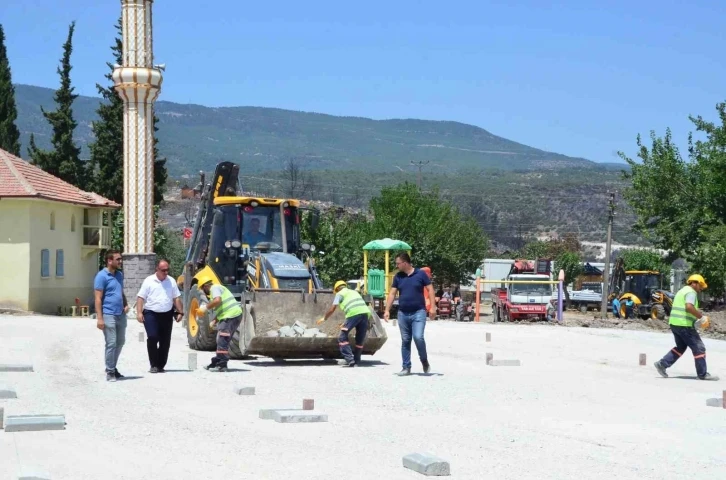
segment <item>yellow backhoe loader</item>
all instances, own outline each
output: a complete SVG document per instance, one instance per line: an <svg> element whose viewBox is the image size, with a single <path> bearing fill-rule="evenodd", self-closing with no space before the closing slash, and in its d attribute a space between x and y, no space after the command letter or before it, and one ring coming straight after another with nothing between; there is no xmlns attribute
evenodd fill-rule
<svg viewBox="0 0 726 480"><path fill-rule="evenodd" d="M315 268L314 246L302 242L300 236L301 207L298 200L239 196L238 164L223 162L217 165L212 182L205 186L203 174L201 181L203 189L188 251L183 275L177 280L183 292L184 313L189 345L193 350L214 351L216 347L216 332L210 327L213 311L198 317L196 310L209 300L197 283L198 276L207 275L217 284L225 285L245 307L243 320L231 343L230 356L236 359L258 354L278 359L307 358L340 358L338 345L339 325L345 320L338 309L331 320L316 328L316 320L322 317L331 304L334 296L332 290L324 288ZM372 355L381 348L387 339L386 331L376 313L371 309L372 318L362 354ZM317 228L318 211L312 210L311 228Z"/></svg>
<svg viewBox="0 0 726 480"><path fill-rule="evenodd" d="M662 276L660 272L647 270L625 270L623 258L618 258L615 263L610 280L608 300L612 302L616 297L620 303L620 318L626 318L627 310L626 302L630 300L633 304L632 316L644 319L649 318L663 320L670 314L674 295L669 291L662 289Z"/></svg>

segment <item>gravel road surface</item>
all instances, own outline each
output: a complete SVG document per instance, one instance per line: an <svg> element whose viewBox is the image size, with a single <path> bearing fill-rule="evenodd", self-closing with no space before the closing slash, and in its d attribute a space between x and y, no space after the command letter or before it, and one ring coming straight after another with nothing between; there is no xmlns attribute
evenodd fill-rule
<svg viewBox="0 0 726 480"><path fill-rule="evenodd" d="M118 368L129 379L107 384L103 370L103 338L92 319L0 315L0 363L33 363L34 373L0 373L0 383L16 387L18 399L0 401L7 414L66 414L67 428L63 431L0 433L0 480L15 479L20 465L32 465L50 473L53 479L282 479L286 480L411 479L424 477L402 467L402 455L427 450L451 462L452 479L641 479L723 478L726 473L726 410L706 406L706 399L719 396L726 387L726 341L706 338L709 370L725 380L709 383L697 380L690 350L669 372L671 377L663 380L651 365L673 345L668 333L554 326L528 326L479 323L429 322L426 331L432 374L423 376L414 348L414 375L402 379L392 375L400 369L400 339L397 328L388 325L389 339L384 348L368 360L368 367L350 369L319 361L274 362L268 358L229 362L234 371L214 374L201 369L213 354L199 351L197 371L187 371L188 348L184 329L176 324L167 374L148 374L145 344L138 341L139 323L129 321L126 344ZM302 408L303 398L314 398L316 409L329 414L329 423L283 424L257 418L262 408ZM487 367L484 360L488 351L497 359L520 359L521 367ZM255 386L256 396L236 396L233 387ZM647 353L647 366L638 366L638 354ZM485 343L485 332L492 333L492 343Z"/></svg>

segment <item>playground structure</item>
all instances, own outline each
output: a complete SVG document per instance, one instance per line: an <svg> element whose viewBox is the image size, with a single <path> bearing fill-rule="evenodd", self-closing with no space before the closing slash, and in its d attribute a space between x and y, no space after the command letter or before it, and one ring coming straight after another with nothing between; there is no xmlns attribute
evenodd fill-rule
<svg viewBox="0 0 726 480"><path fill-rule="evenodd" d="M363 246L363 276L364 280L362 288L362 293L368 296L371 304L378 315L382 315L385 309L386 299L389 293L394 276L398 270L390 271L390 256L391 252L405 251L410 255L412 249L410 245L404 241L388 238L373 240ZM372 252L384 252L384 269L369 269L369 263ZM394 300L391 313L392 317L397 308L397 300Z"/></svg>

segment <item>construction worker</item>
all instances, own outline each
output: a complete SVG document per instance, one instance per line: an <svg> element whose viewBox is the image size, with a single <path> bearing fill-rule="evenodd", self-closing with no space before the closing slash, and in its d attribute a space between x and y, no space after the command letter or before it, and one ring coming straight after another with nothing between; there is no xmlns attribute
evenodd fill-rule
<svg viewBox="0 0 726 480"><path fill-rule="evenodd" d="M346 321L341 327L341 331L339 337L339 347L345 361L344 366L353 367L360 364L364 341L367 333L368 325L368 320L370 316L370 309L359 293L348 288L345 281L339 280L334 284L334 291L336 295L331 306L322 318L317 321L318 325L323 323L334 313L338 305L345 314ZM355 340L355 354L349 344L349 331L354 328L356 329Z"/></svg>
<svg viewBox="0 0 726 480"><path fill-rule="evenodd" d="M699 274L693 274L687 280L686 285L678 291L674 298L670 315L669 323L675 339L676 346L654 365L659 374L664 377L668 377L666 369L673 365L683 354L687 348L691 349L694 358L698 378L702 380L718 380L718 377L709 374L707 370L705 346L695 327L706 329L710 326L710 319L698 309L698 293L706 289L707 285L703 277Z"/></svg>
<svg viewBox="0 0 726 480"><path fill-rule="evenodd" d="M207 304L203 304L195 313L199 316L203 316L211 309L215 316L212 326L216 325L217 333L216 341L217 345L216 354L212 359L210 365L203 367L210 371L222 372L227 371L227 365L229 358L229 346L234 332L238 329L242 319L243 313L242 307L229 290L222 285L213 284L213 279L207 276L202 276L197 280L207 297L211 299Z"/></svg>

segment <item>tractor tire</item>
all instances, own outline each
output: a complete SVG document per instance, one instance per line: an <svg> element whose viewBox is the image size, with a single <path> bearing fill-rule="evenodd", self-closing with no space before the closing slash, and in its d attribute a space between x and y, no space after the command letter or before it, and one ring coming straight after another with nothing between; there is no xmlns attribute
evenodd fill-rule
<svg viewBox="0 0 726 480"><path fill-rule="evenodd" d="M588 309L587 305L581 305L579 308L579 310L581 313L586 314L588 310Z"/></svg>
<svg viewBox="0 0 726 480"><path fill-rule="evenodd" d="M660 304L656 304L652 306L651 314L651 318L661 320L665 320L666 316L666 312L664 306Z"/></svg>
<svg viewBox="0 0 726 480"><path fill-rule="evenodd" d="M190 289L187 305L185 305L185 311L187 314L187 336L190 349L201 351L216 351L216 333L210 329L211 312L207 312L205 315L200 317L196 315L196 310L202 305L208 303L207 297L202 290L201 291L196 284Z"/></svg>
<svg viewBox="0 0 726 480"><path fill-rule="evenodd" d="M256 332L256 326L254 308L249 305L245 305L244 315L239 327L234 333L230 345L230 358L235 359L244 359L249 358L248 351L250 343Z"/></svg>

